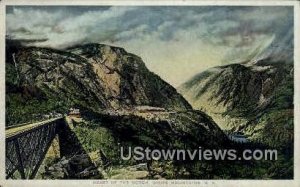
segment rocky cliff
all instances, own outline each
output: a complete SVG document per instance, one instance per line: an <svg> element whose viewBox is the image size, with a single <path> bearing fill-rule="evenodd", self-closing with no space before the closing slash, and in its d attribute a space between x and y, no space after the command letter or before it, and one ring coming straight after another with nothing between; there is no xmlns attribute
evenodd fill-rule
<svg viewBox="0 0 300 187"><path fill-rule="evenodd" d="M40 114L54 111L62 113L66 112L67 108L73 106L87 108L93 111L127 109L131 108L138 105L146 105L156 107L161 107L170 110L187 110L192 108L187 101L171 86L164 81L158 76L148 70L142 60L138 56L128 53L121 48L98 44L88 44L61 51L51 49L32 47L22 47L8 48L6 66L7 109L7 124L19 123ZM21 114L27 111L27 118Z"/></svg>

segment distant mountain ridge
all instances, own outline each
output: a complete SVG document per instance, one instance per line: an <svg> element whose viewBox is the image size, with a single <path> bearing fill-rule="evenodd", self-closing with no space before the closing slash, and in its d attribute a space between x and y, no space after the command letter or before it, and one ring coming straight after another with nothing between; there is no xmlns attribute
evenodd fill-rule
<svg viewBox="0 0 300 187"><path fill-rule="evenodd" d="M238 64L233 64L212 68L198 74L177 89L190 103L195 109L199 109L205 112L213 118L222 129L233 132L244 132L251 140L264 143L268 145L284 147L293 141L293 72L294 68L292 63L279 62L275 62L268 58L258 61L254 64L250 63ZM273 128L273 132L269 131Z"/></svg>

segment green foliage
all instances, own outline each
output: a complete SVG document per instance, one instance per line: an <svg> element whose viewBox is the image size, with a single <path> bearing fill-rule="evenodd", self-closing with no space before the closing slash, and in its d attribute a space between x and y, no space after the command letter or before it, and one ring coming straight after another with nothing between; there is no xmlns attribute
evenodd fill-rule
<svg viewBox="0 0 300 187"><path fill-rule="evenodd" d="M44 114L48 114L51 112L55 112L63 114L69 109L63 104L63 102L54 98L43 99L33 98L25 98L20 94L7 94L6 97L6 126L36 121L40 121L42 119L42 115Z"/></svg>
<svg viewBox="0 0 300 187"><path fill-rule="evenodd" d="M110 166L117 167L121 165L131 165L137 162L133 159L129 160L121 160L120 146L124 146L124 154L128 154L127 153L126 147L134 147L134 143L128 139L128 141L123 141L119 139L119 137L114 134L111 130L106 127L102 123L90 121L84 121L86 122L76 124L76 126L74 130L78 138L84 149L88 152L92 152L101 150L102 152L108 160L110 164Z"/></svg>
<svg viewBox="0 0 300 187"><path fill-rule="evenodd" d="M97 124L96 127L92 124L79 123L74 130L80 142L84 149L88 152L92 152L97 151L101 149L101 150L110 161L114 164L119 164L120 158L118 143L109 130L103 127L99 127Z"/></svg>

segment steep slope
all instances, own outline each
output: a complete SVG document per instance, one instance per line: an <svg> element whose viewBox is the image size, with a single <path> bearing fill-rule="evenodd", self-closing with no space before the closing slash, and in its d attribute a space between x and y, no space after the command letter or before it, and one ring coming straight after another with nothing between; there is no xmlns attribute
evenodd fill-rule
<svg viewBox="0 0 300 187"><path fill-rule="evenodd" d="M188 103L174 88L164 81L158 76L147 69L141 58L133 54L127 53L123 48L114 47L98 44L86 44L86 45L70 48L69 51L80 56L85 58L93 66L93 70L104 83L104 92L107 94L106 99L107 97L114 108L123 107L127 105L146 105L160 107L168 109L181 110L192 109Z"/></svg>
<svg viewBox="0 0 300 187"><path fill-rule="evenodd" d="M7 55L6 69L7 115L7 124L19 123L34 118L41 118L40 114L52 112L56 112L65 113L69 107L74 106L88 108L93 111L100 111L106 109L114 110L121 109L129 109L133 106L138 105L146 105L165 108L171 110L186 110L191 108L187 101L171 86L147 69L140 58L132 54L127 53L124 49L98 44L89 44L72 49L70 51L60 51L51 49L32 47L22 47L8 48Z"/></svg>
<svg viewBox="0 0 300 187"><path fill-rule="evenodd" d="M293 65L288 63L280 62L273 62L269 59L265 59L252 64L234 64L212 68L195 76L190 80L181 86L178 90L192 105L196 109L202 110L211 116L222 129L234 132L242 132L252 140L261 142L273 146L285 147L293 142Z"/></svg>

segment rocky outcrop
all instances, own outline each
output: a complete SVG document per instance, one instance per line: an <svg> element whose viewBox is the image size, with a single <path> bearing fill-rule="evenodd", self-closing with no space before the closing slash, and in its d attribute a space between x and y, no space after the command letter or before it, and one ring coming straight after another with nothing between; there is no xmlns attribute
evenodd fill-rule
<svg viewBox="0 0 300 187"><path fill-rule="evenodd" d="M83 155L76 155L68 159L64 158L66 157L61 158L58 162L49 166L45 166L45 170L42 174L42 178L45 179L85 179L89 178L89 179L93 178L98 179L103 177L95 165L92 164L89 155L85 154L81 154Z"/></svg>

